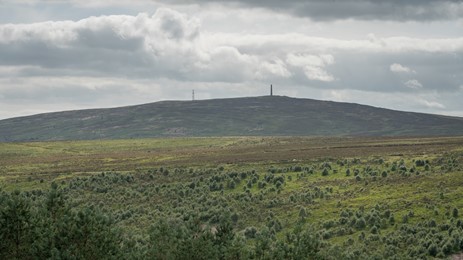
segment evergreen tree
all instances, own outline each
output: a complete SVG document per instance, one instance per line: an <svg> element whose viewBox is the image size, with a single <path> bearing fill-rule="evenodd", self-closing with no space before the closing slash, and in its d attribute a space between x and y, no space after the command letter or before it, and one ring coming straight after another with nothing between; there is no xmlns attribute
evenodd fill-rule
<svg viewBox="0 0 463 260"><path fill-rule="evenodd" d="M31 203L20 191L16 190L10 195L3 194L1 200L3 203L0 213L0 258L5 259L26 259L30 258L32 249L31 245L34 240L34 229L31 211Z"/></svg>

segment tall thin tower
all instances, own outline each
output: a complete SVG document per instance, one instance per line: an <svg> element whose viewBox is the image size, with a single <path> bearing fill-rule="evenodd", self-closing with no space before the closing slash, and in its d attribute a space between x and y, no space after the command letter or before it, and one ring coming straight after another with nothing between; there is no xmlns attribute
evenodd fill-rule
<svg viewBox="0 0 463 260"><path fill-rule="evenodd" d="M195 92L193 88L192 93L192 101L196 100L195 99Z"/></svg>
<svg viewBox="0 0 463 260"><path fill-rule="evenodd" d="M271 83L270 92L270 96L273 96L273 87Z"/></svg>

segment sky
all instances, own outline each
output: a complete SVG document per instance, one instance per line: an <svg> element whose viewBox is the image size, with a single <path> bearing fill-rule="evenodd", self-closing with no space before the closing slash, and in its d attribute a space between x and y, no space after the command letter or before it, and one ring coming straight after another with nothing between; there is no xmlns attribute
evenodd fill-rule
<svg viewBox="0 0 463 260"><path fill-rule="evenodd" d="M398 110L458 116L463 116L463 0L268 0L238 0L234 1L214 0L41 0L0 0L0 119L57 111L132 105L167 100L190 100L194 88L196 99L225 98L268 95L272 83L275 95L357 103Z"/></svg>

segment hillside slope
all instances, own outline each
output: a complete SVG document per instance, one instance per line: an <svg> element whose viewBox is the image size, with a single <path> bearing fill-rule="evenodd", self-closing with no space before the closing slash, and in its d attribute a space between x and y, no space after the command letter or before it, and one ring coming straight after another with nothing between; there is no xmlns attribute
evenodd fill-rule
<svg viewBox="0 0 463 260"><path fill-rule="evenodd" d="M280 135L288 136L292 135L351 136L384 136L463 135L463 118L397 111L356 104L293 98L278 96L204 100L198 101L166 101L127 107L59 112L0 120L0 141L58 140L107 139L178 136L227 136Z"/></svg>

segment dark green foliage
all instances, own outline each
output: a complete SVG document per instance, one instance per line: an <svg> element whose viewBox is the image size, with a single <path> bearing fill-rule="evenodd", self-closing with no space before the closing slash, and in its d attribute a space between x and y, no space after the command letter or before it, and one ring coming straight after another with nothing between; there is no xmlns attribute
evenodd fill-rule
<svg viewBox="0 0 463 260"><path fill-rule="evenodd" d="M329 171L328 168L324 168L322 172L322 176L328 176L329 175Z"/></svg>
<svg viewBox="0 0 463 260"><path fill-rule="evenodd" d="M10 194L1 194L0 200L2 204L0 215L0 258L7 259L21 259L28 258L34 250L32 246L35 239L34 225L35 225L32 212L30 200L23 194L17 190Z"/></svg>
<svg viewBox="0 0 463 260"><path fill-rule="evenodd" d="M358 218L355 222L355 225L357 229L364 229L366 226L366 222L364 218L362 217Z"/></svg>
<svg viewBox="0 0 463 260"><path fill-rule="evenodd" d="M207 227L201 227L199 221L194 220L185 224L178 221L172 221L168 222L162 219L154 224L150 232L149 247L147 252L147 256L152 259L213 259L217 258L219 252L215 242L215 237ZM217 244L229 242L225 240L230 238L224 235L221 240L217 242Z"/></svg>
<svg viewBox="0 0 463 260"><path fill-rule="evenodd" d="M234 222L232 223L237 223L239 219L239 216L236 212L231 215L231 220Z"/></svg>
<svg viewBox="0 0 463 260"><path fill-rule="evenodd" d="M423 160L416 160L415 163L416 167L422 167L426 165L426 162Z"/></svg>
<svg viewBox="0 0 463 260"><path fill-rule="evenodd" d="M58 224L57 231L54 237L55 246L60 252L61 258L69 258L75 256L80 259L118 259L120 252L121 234L113 225L113 221L108 217L91 208L87 208L74 212L68 212Z"/></svg>
<svg viewBox="0 0 463 260"><path fill-rule="evenodd" d="M316 259L321 249L322 243L321 245L321 240L312 229L303 230L300 226L296 226L291 237L291 239L287 241L291 249L288 255L290 259Z"/></svg>
<svg viewBox="0 0 463 260"><path fill-rule="evenodd" d="M436 256L438 252L438 248L436 244L435 243L431 243L428 247L427 249L429 254L429 255L433 256Z"/></svg>
<svg viewBox="0 0 463 260"><path fill-rule="evenodd" d="M245 237L249 239L250 238L255 238L257 233L257 229L254 227L249 227L245 229L244 233Z"/></svg>
<svg viewBox="0 0 463 260"><path fill-rule="evenodd" d="M299 218L302 220L304 220L308 215L305 208L303 207L301 207L299 211Z"/></svg>
<svg viewBox="0 0 463 260"><path fill-rule="evenodd" d="M2 195L3 203L0 214L0 235L1 241L0 256L4 259L32 259L36 258L75 259L117 259L121 257L121 233L115 228L111 219L92 208L73 210L67 205L61 190L58 189L56 184L52 184L51 189L43 200L36 202L18 191Z"/></svg>
<svg viewBox="0 0 463 260"><path fill-rule="evenodd" d="M347 169L346 172L346 176L350 176L351 174L351 173L350 169Z"/></svg>
<svg viewBox="0 0 463 260"><path fill-rule="evenodd" d="M408 219L409 219L408 215L404 215L402 218L402 223L408 223Z"/></svg>

